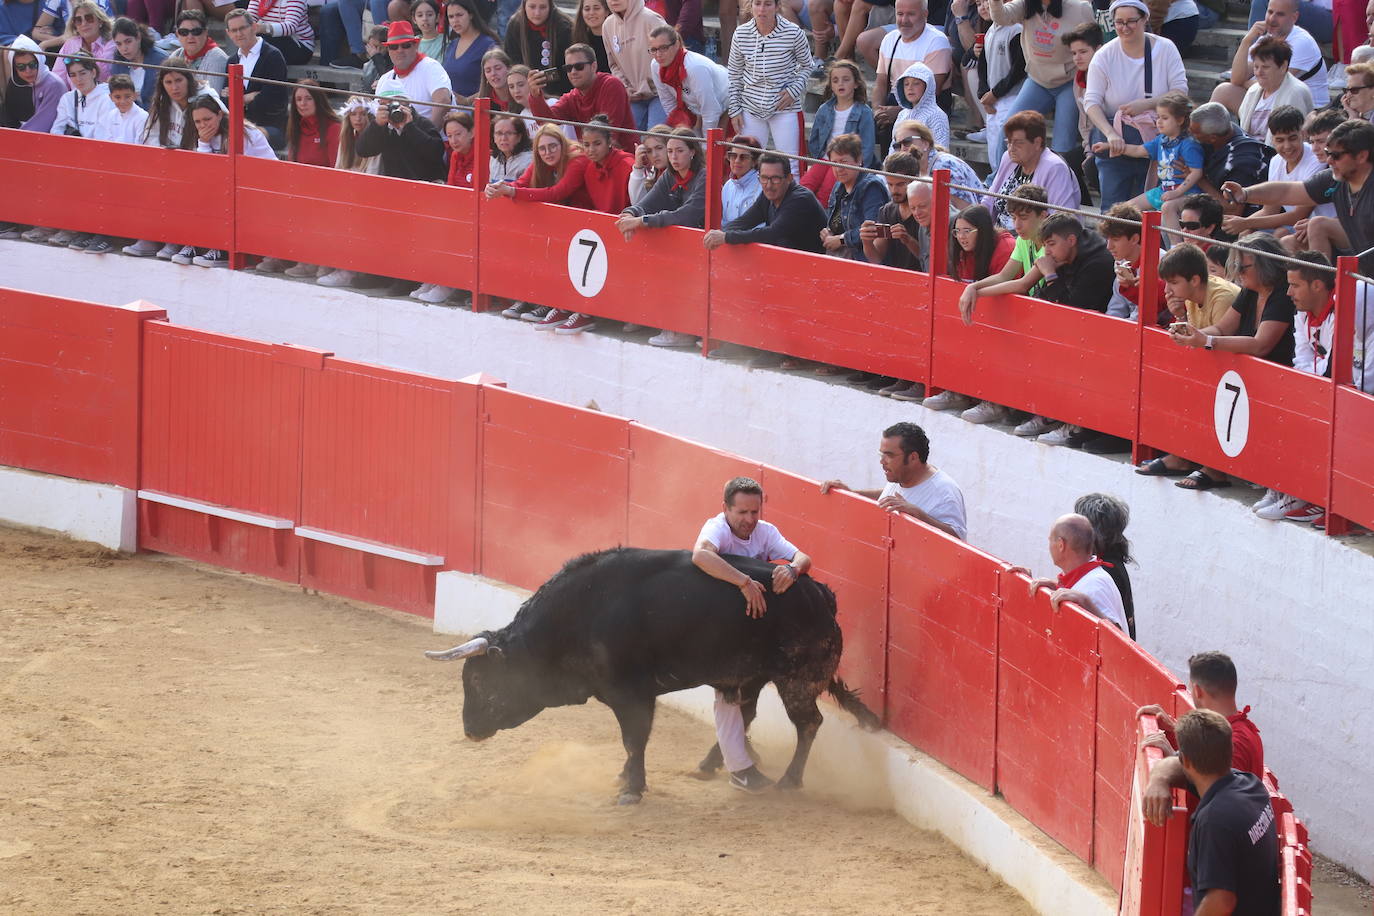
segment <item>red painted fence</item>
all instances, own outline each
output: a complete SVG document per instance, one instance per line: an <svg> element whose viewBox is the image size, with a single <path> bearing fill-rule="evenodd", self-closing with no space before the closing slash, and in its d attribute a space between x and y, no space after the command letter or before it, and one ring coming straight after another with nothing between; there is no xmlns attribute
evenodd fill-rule
<svg viewBox="0 0 1374 916"><path fill-rule="evenodd" d="M0 388L44 409L1 413L0 460L23 467L140 487L140 545L418 613L432 614L436 573L447 568L534 588L576 553L627 543L654 547L689 546L702 520L717 512L723 481L740 473L760 478L768 495L767 515L816 560L815 573L836 591L846 645L842 673L896 734L1005 800L1126 893L1127 914L1169 913L1161 869L1177 869L1179 849L1140 823L1131 796L1137 763L1134 709L1153 702L1177 713L1187 703L1173 675L1113 627L1068 605L1057 611L1004 563L905 516L893 516L851 493L821 494L816 482L611 416L512 392L480 379L452 381L338 360L326 353L174 327L146 308L127 310L0 290L0 359ZM1285 808L1285 889L1298 914L1310 899L1305 833Z"/></svg>

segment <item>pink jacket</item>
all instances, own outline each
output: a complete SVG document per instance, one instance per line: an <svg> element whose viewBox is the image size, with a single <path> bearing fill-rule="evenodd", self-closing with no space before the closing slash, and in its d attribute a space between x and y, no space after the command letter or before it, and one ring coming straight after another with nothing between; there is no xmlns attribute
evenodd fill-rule
<svg viewBox="0 0 1374 916"><path fill-rule="evenodd" d="M646 8L643 0L629 0L624 16L613 14L606 19L603 28L603 39L609 65L613 74L622 81L631 95L656 94L651 78L651 58L648 51L649 35L652 30L667 23L660 15Z"/></svg>

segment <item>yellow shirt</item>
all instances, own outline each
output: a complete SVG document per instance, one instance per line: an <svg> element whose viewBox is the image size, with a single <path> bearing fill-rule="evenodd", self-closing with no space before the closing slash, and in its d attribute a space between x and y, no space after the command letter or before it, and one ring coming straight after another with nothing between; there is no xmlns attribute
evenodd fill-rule
<svg viewBox="0 0 1374 916"><path fill-rule="evenodd" d="M1217 325L1222 317L1230 310L1233 300L1239 292L1238 286L1220 277L1209 276L1205 303L1201 305L1191 300L1186 301L1187 318L1190 325L1200 329Z"/></svg>

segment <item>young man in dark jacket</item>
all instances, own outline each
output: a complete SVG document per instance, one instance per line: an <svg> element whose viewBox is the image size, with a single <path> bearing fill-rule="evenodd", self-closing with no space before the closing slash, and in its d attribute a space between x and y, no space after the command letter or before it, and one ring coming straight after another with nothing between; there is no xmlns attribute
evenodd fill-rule
<svg viewBox="0 0 1374 916"><path fill-rule="evenodd" d="M1045 280L1038 294L1039 299L1089 310L1105 313L1110 300L1114 273L1114 262L1104 240L1098 233L1087 229L1073 216L1063 213L1056 213L1045 220L1041 227L1041 239L1046 253L1035 262Z"/></svg>
<svg viewBox="0 0 1374 916"><path fill-rule="evenodd" d="M416 117L414 109L409 103L398 99L380 104L374 121L356 140L356 153L363 157L381 155L382 171L385 176L422 181L443 181L447 175L443 157L444 142L433 123L428 118ZM392 106L399 106L396 110L397 121L391 121Z"/></svg>

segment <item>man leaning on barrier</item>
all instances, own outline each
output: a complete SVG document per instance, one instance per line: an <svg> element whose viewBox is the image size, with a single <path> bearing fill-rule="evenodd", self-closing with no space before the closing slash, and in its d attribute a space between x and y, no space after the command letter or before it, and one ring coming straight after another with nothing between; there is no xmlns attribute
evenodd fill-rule
<svg viewBox="0 0 1374 916"><path fill-rule="evenodd" d="M826 227L827 215L814 194L799 185L792 176L787 158L775 153L764 153L759 160L759 178L762 194L744 214L723 229L710 230L703 236L703 245L711 251L725 244L733 245L759 243L821 254L820 230Z"/></svg>

